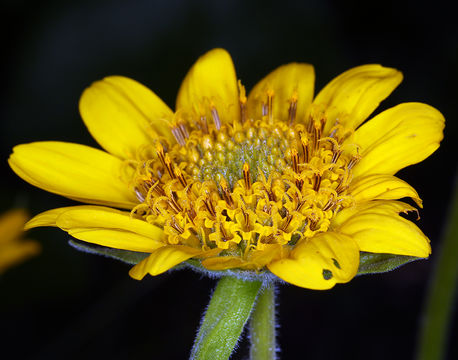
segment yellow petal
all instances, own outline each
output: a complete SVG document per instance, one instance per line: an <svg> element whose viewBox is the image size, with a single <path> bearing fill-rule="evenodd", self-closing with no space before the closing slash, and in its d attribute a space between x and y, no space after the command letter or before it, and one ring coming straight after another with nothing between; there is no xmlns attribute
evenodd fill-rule
<svg viewBox="0 0 458 360"><path fill-rule="evenodd" d="M359 205L354 208L348 208L343 210L333 219L332 224L334 231L351 236L357 243L361 251L365 251L375 253L383 253L421 257L423 258L428 257L431 252L430 244L428 239L415 224L398 215L401 212L405 212L415 210L410 205L396 201L388 201L378 200Z"/></svg>
<svg viewBox="0 0 458 360"><path fill-rule="evenodd" d="M228 52L222 49L213 49L200 57L187 74L181 85L177 98L176 107L177 111L183 110L200 115L203 110L208 122L212 122L212 115L210 109L213 105L217 112L222 123L226 122L231 124L236 120L240 118L240 111L238 95L236 72L231 58Z"/></svg>
<svg viewBox="0 0 458 360"><path fill-rule="evenodd" d="M203 260L202 264L206 269L216 271L225 270L233 268L241 268L248 263L239 257L231 256L223 256L221 257L214 257Z"/></svg>
<svg viewBox="0 0 458 360"><path fill-rule="evenodd" d="M1 215L0 220L0 245L5 244L11 242L15 240L22 234L24 225L28 218L27 212L23 209L15 209L7 212Z"/></svg>
<svg viewBox="0 0 458 360"><path fill-rule="evenodd" d="M129 275L136 280L141 280L148 273L154 276L158 275L168 270L176 265L193 257L201 255L205 252L204 251L186 246L180 245L167 245L156 250L147 258L141 261L130 270Z"/></svg>
<svg viewBox="0 0 458 360"><path fill-rule="evenodd" d="M422 201L415 189L406 182L392 175L381 175L377 174L375 175L363 176L354 181L352 181L348 191L356 202L363 202L373 200L394 200L409 197L411 198L416 202L418 206L422 207Z"/></svg>
<svg viewBox="0 0 458 360"><path fill-rule="evenodd" d="M145 252L151 252L165 245L160 241L155 240L149 237L128 231L116 229L94 228L72 228L67 231L67 233L77 239L87 242L112 248L132 251Z"/></svg>
<svg viewBox="0 0 458 360"><path fill-rule="evenodd" d="M76 238L85 241L109 247L133 251L150 252L162 246L163 230L143 220L132 218L129 213L105 207L95 206L75 206L50 210L36 216L27 223L26 228L41 226L55 226L60 228Z"/></svg>
<svg viewBox="0 0 458 360"><path fill-rule="evenodd" d="M359 264L359 250L354 240L350 237L332 232L326 232L318 235L309 239L305 239L296 245L289 257L271 263L267 265L270 271L285 281L301 287L319 290L329 289L337 283L342 283L350 281L356 274Z"/></svg>
<svg viewBox="0 0 458 360"><path fill-rule="evenodd" d="M152 139L160 135L172 140L172 134L168 125L173 113L169 107L156 95L150 90L141 84L131 79L120 76L110 76L94 83L83 92L79 105L81 115L89 131L102 147L111 153L121 158L134 158L137 150L140 146L152 143Z"/></svg>
<svg viewBox="0 0 458 360"><path fill-rule="evenodd" d="M267 104L267 93L273 93L272 105L273 117L288 122L290 118L289 111L291 101L293 97L297 97L297 102L296 119L301 122L305 120L307 111L313 99L315 76L314 69L312 65L300 63L291 63L280 67L270 73L253 88L248 97L248 101L247 105L249 118L260 119L262 115L262 103Z"/></svg>
<svg viewBox="0 0 458 360"><path fill-rule="evenodd" d="M378 106L399 84L402 80L402 74L395 69L383 67L377 64L370 64L356 67L349 70L336 77L322 89L313 102L315 105L324 106L327 120L325 132L329 131L336 121L348 128L354 129L366 119Z"/></svg>
<svg viewBox="0 0 458 360"><path fill-rule="evenodd" d="M444 118L440 112L431 106L420 103L404 103L384 111L360 127L348 141L353 142L361 147L362 160L354 168L353 174L355 178L362 175L379 174L394 174L399 170L409 165L417 163L423 160L435 151L443 137Z"/></svg>
<svg viewBox="0 0 458 360"><path fill-rule="evenodd" d="M10 167L23 179L33 185L45 190L83 202L106 205L124 208L132 208L139 203L128 183L130 176L127 171L131 169L126 167L121 160L103 151L82 145L62 142L34 142L34 143L19 145L14 148L9 160Z"/></svg>

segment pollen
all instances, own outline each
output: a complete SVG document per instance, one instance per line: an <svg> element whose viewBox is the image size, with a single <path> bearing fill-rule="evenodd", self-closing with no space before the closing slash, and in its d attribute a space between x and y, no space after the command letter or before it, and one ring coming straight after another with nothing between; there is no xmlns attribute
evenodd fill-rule
<svg viewBox="0 0 458 360"><path fill-rule="evenodd" d="M139 152L135 166L135 175L132 183L139 202L132 212L132 216L140 217L149 222L163 227L167 244L183 244L204 250L221 249L217 257L227 257L217 268L244 268L262 270L269 261L269 247L281 247L283 251L290 251L298 241L328 230L332 219L340 210L353 204L353 200L347 190L352 177L352 169L361 158L357 148L342 145L350 133L337 123L326 134L324 126L327 118L317 109L312 109L305 118L298 118L298 100L301 94L294 90L283 109L276 109L275 92L268 89L259 109L248 109L244 86L239 82L239 104L226 104L228 108L236 105L241 113L238 119L227 119L219 101L196 104L196 115L181 118L170 126L176 142L158 139L152 150Z"/></svg>

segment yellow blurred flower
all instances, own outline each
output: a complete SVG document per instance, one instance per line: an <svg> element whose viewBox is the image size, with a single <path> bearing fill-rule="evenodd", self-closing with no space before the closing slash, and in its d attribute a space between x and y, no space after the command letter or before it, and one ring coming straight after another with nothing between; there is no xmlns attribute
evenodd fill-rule
<svg viewBox="0 0 458 360"><path fill-rule="evenodd" d="M40 252L41 248L38 242L30 240L21 240L24 230L24 226L29 218L25 210L21 209L15 209L2 214L0 217L0 274L2 274L8 269L26 260L31 257L36 255Z"/></svg>
<svg viewBox="0 0 458 360"><path fill-rule="evenodd" d="M292 63L277 68L257 84L246 97L244 86L237 79L231 57L225 50L215 49L202 56L190 70L179 89L175 113L151 91L134 80L118 76L112 76L96 82L83 92L80 102L80 113L88 129L105 151L77 144L61 142L39 142L16 146L9 160L10 166L23 179L40 188L83 202L97 204L54 209L38 215L26 227L57 226L77 239L114 248L150 253L149 257L137 264L129 274L139 280L147 274L156 275L192 258L199 259L202 266L211 271L232 269L259 274L270 272L290 283L311 289L325 289L352 279L358 270L360 251L427 257L430 253L429 240L414 224L398 215L416 208L395 199L410 197L421 207L421 200L413 187L393 175L400 169L423 160L437 149L443 136L444 118L436 109L422 103L404 103L382 112L363 124L368 117L402 80L402 74L397 70L376 65L365 65L353 68L334 79L314 97L314 68L309 64Z"/></svg>

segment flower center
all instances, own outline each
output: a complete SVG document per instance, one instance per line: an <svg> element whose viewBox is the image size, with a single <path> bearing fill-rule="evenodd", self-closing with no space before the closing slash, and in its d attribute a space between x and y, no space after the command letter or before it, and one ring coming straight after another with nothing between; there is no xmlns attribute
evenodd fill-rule
<svg viewBox="0 0 458 360"><path fill-rule="evenodd" d="M295 99L293 96L285 119L277 119L273 116L271 107L263 107L258 119L247 119L244 112L245 102L240 102L242 119L231 124L221 122L216 108L209 108L214 122L209 123L204 116L192 118L188 121L178 120L171 130L178 142L172 145L163 140L157 142L155 149L143 149L139 157L144 159L137 163L134 184L140 204L133 210L133 214L162 227L168 244L181 244L205 250L218 248L223 251L218 255L232 259L227 267L261 269L269 260L270 250L280 248L287 252L300 240L328 230L331 220L339 210L352 205L352 198L347 192L351 177L351 169L360 158L355 147L342 145L348 134L342 126L336 124L327 135L323 135L325 119L320 111L312 111L306 122L297 122L292 111Z"/></svg>

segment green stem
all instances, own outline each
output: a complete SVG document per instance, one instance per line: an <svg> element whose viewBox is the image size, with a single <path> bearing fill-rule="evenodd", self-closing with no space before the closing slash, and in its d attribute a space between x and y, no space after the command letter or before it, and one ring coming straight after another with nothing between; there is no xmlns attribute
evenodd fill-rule
<svg viewBox="0 0 458 360"><path fill-rule="evenodd" d="M248 319L262 283L258 281L247 281L232 277L223 277L219 282L213 294L202 322L191 353L190 359L195 360L227 360L230 356L237 342Z"/></svg>
<svg viewBox="0 0 458 360"><path fill-rule="evenodd" d="M268 284L262 289L257 301L256 305L250 320L250 338L251 342L250 353L250 360L275 360L277 347L276 342L276 326L275 303L275 288L274 284Z"/></svg>
<svg viewBox="0 0 458 360"><path fill-rule="evenodd" d="M450 321L453 317L451 313L453 308L453 302L456 290L458 275L458 186L457 183L455 190L447 228L443 240L441 252L440 252L431 284L425 310L425 317L419 343L418 360L426 360L441 359L445 358L446 348L448 337L448 331L450 327Z"/></svg>

